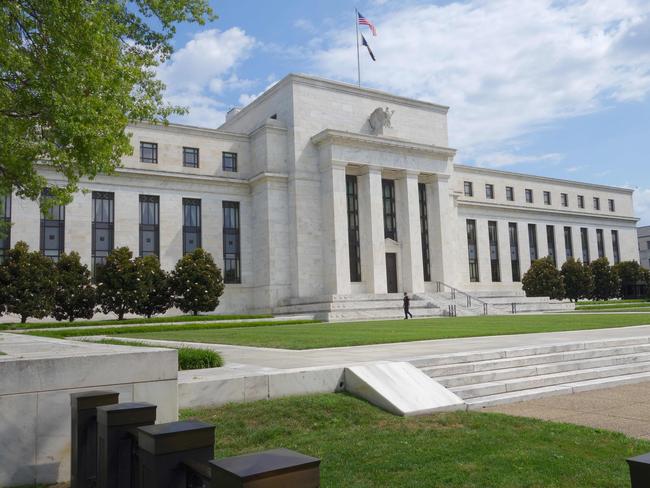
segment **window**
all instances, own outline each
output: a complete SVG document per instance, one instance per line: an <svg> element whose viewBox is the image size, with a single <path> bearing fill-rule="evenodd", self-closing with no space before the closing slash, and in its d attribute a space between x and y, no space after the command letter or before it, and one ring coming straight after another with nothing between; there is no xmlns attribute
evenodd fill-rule
<svg viewBox="0 0 650 488"><path fill-rule="evenodd" d="M466 222L467 230L468 254L470 282L479 282L478 256L477 251L476 226L476 221L472 219L468 219Z"/></svg>
<svg viewBox="0 0 650 488"><path fill-rule="evenodd" d="M547 240L548 254L552 261L555 266L557 266L556 249L555 243L554 226L552 225L546 225L547 235Z"/></svg>
<svg viewBox="0 0 650 488"><path fill-rule="evenodd" d="M223 171L233 172L237 172L237 153L227 152L222 152L222 165Z"/></svg>
<svg viewBox="0 0 650 488"><path fill-rule="evenodd" d="M421 240L423 264L423 276L425 282L430 282L431 280L430 258L429 243L428 218L426 184L422 183L418 183L419 195L420 217Z"/></svg>
<svg viewBox="0 0 650 488"><path fill-rule="evenodd" d="M347 199L348 233L350 276L350 282L359 282L362 280L361 275L360 243L359 220L358 191L357 176L351 175L346 175Z"/></svg>
<svg viewBox="0 0 650 488"><path fill-rule="evenodd" d="M382 179L383 199L384 223L385 238L389 238L397 241L396 222L395 199L395 189L394 180Z"/></svg>
<svg viewBox="0 0 650 488"><path fill-rule="evenodd" d="M93 272L98 266L104 265L107 257L114 247L114 193L110 192L92 192L92 206L93 210L92 223L92 242L91 248Z"/></svg>
<svg viewBox="0 0 650 488"><path fill-rule="evenodd" d="M614 212L615 210L615 203L613 199L608 199L608 207L610 212Z"/></svg>
<svg viewBox="0 0 650 488"><path fill-rule="evenodd" d="M566 258L568 259L572 257L573 257L572 236L572 231L571 227L566 226L565 228L564 226L564 234L565 248Z"/></svg>
<svg viewBox="0 0 650 488"><path fill-rule="evenodd" d="M486 184L485 186L486 196L487 199L494 199L494 185L490 184Z"/></svg>
<svg viewBox="0 0 650 488"><path fill-rule="evenodd" d="M40 250L42 254L56 261L64 250L65 218L65 207L60 205L54 205L41 214ZM41 199L45 201L52 198L50 191L47 188L43 193Z"/></svg>
<svg viewBox="0 0 650 488"><path fill-rule="evenodd" d="M598 197L594 197L593 200L593 206L594 210L600 210L600 200Z"/></svg>
<svg viewBox="0 0 650 488"><path fill-rule="evenodd" d="M141 142L140 145L140 162L145 163L158 164L158 147L157 143Z"/></svg>
<svg viewBox="0 0 650 488"><path fill-rule="evenodd" d="M140 215L139 238L140 256L145 256L152 255L159 256L159 196L140 195L139 199L140 203Z"/></svg>
<svg viewBox="0 0 650 488"><path fill-rule="evenodd" d="M188 167L199 168L199 148L183 147L183 166Z"/></svg>
<svg viewBox="0 0 650 488"><path fill-rule="evenodd" d="M202 247L202 236L201 227L202 223L201 212L201 200L197 199L183 198L183 255L193 252L196 249Z"/></svg>
<svg viewBox="0 0 650 488"><path fill-rule="evenodd" d="M582 259L584 264L589 264L590 260L589 248L588 237L588 228L580 228L581 237L582 255Z"/></svg>
<svg viewBox="0 0 650 488"><path fill-rule="evenodd" d="M6 258L7 252L11 246L11 238L10 234L11 230L11 195L0 196L0 264L2 264Z"/></svg>
<svg viewBox="0 0 650 488"><path fill-rule="evenodd" d="M568 207L568 194L564 193L561 193L561 205L564 207Z"/></svg>
<svg viewBox="0 0 650 488"><path fill-rule="evenodd" d="M514 201L514 191L513 187L510 186L506 186L506 199L509 201Z"/></svg>
<svg viewBox="0 0 650 488"><path fill-rule="evenodd" d="M473 183L469 181L465 181L464 184L464 195L467 196L472 197L473 195Z"/></svg>
<svg viewBox="0 0 650 488"><path fill-rule="evenodd" d="M531 262L538 259L538 252L537 239L536 224L528 224L529 249L530 253L530 258Z"/></svg>
<svg viewBox="0 0 650 488"><path fill-rule="evenodd" d="M584 209L584 196L580 195L577 196L578 207L582 209Z"/></svg>
<svg viewBox="0 0 650 488"><path fill-rule="evenodd" d="M240 229L239 202L233 202L225 201L222 203L223 211L223 234L224 266L224 283L241 283L240 256Z"/></svg>
<svg viewBox="0 0 650 488"><path fill-rule="evenodd" d="M647 241L646 245L647 243L647 249L650 250L650 241Z"/></svg>
<svg viewBox="0 0 650 488"><path fill-rule="evenodd" d="M498 236L497 221L488 221L488 232L490 253L491 269L491 277L493 282L500 282L500 266L499 259L498 240Z"/></svg>
<svg viewBox="0 0 650 488"><path fill-rule="evenodd" d="M532 189L525 189L525 199L527 203L533 203L533 193Z"/></svg>
<svg viewBox="0 0 650 488"><path fill-rule="evenodd" d="M620 256L619 239L619 235L617 230L611 230L611 234L613 254L613 264L618 264L621 260ZM648 244L648 249L650 249L650 241Z"/></svg>
<svg viewBox="0 0 650 488"><path fill-rule="evenodd" d="M598 258L602 258L605 257L604 242L604 234L602 229L596 229Z"/></svg>
<svg viewBox="0 0 650 488"><path fill-rule="evenodd" d="M512 282L518 282L521 280L518 240L517 223L510 222L509 225L509 231L510 251L512 274Z"/></svg>
<svg viewBox="0 0 650 488"><path fill-rule="evenodd" d="M549 205L551 205L551 195L549 191L545 191L544 190L543 195L544 204Z"/></svg>

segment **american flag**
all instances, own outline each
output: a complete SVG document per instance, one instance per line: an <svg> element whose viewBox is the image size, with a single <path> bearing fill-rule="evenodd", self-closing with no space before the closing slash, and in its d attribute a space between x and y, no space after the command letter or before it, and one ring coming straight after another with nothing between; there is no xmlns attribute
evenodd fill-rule
<svg viewBox="0 0 650 488"><path fill-rule="evenodd" d="M358 19L358 24L360 25L364 25L368 26L374 36L376 36L377 32L376 28L372 22L363 16L357 11Z"/></svg>

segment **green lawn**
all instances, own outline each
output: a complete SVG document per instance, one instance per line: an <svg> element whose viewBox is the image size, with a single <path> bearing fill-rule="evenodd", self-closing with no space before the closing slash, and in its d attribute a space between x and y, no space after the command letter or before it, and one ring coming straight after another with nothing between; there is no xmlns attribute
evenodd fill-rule
<svg viewBox="0 0 650 488"><path fill-rule="evenodd" d="M127 330L121 335L125 337L257 346L294 349L305 349L399 342L435 339L575 330L650 324L650 314L596 314L592 315L544 314L540 315L489 316L379 321L344 323L326 323L291 325L275 325L271 327L187 330L180 330L153 332L136 332Z"/></svg>
<svg viewBox="0 0 650 488"><path fill-rule="evenodd" d="M610 310L614 311L633 310L640 309L638 310L649 309L650 307L650 302L644 301L634 302L613 303L585 305L577 305L575 309L581 311L589 311Z"/></svg>
<svg viewBox="0 0 650 488"><path fill-rule="evenodd" d="M280 447L292 449L321 459L321 486L334 488L421 487L559 487L618 487L631 486L625 458L650 451L650 442L628 438L622 434L584 427L488 413L449 413L410 418L397 417L379 410L365 402L343 394L327 394L230 405L210 410L182 411L182 417L202 420L216 425L216 458Z"/></svg>

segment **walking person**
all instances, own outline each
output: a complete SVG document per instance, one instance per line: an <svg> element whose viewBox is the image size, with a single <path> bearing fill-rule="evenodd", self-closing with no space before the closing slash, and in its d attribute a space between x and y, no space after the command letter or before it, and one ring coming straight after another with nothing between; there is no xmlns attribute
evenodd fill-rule
<svg viewBox="0 0 650 488"><path fill-rule="evenodd" d="M404 319L413 318L412 314L410 312L410 299L407 293L408 292L404 292L403 302L404 314Z"/></svg>

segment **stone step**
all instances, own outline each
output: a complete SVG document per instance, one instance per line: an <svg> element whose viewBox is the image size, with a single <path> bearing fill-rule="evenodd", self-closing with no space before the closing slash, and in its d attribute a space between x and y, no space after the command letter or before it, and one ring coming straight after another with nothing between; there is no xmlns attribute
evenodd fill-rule
<svg viewBox="0 0 650 488"><path fill-rule="evenodd" d="M333 322L370 320L383 319L403 319L404 314L402 309L376 309L372 310L345 310L317 313L316 316L319 320L323 320ZM438 309L430 308L425 308L417 310L412 308L411 311L413 318L419 318L440 317L442 312Z"/></svg>
<svg viewBox="0 0 650 488"><path fill-rule="evenodd" d="M352 302L354 301L343 302L338 302L318 303L295 305L282 306L274 308L274 314L299 313L306 313L354 310L403 310L403 303L401 299L399 300L368 301ZM411 310L421 309L436 309L425 302L417 300L411 300Z"/></svg>

